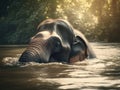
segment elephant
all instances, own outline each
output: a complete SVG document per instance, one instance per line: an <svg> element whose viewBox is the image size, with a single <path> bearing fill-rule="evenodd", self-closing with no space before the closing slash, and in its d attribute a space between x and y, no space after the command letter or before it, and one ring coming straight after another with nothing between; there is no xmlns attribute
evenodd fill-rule
<svg viewBox="0 0 120 90"><path fill-rule="evenodd" d="M19 59L19 62L34 62L43 63L56 62L60 62L71 63L75 61L81 61L86 59L87 58L96 58L96 56L90 45L88 41L85 37L80 31L75 29L67 20L59 19L46 19L38 25L37 29L37 33L32 37L31 38L28 46L24 52L22 54ZM79 57L75 59L77 60L74 60L76 56L78 56Z"/></svg>

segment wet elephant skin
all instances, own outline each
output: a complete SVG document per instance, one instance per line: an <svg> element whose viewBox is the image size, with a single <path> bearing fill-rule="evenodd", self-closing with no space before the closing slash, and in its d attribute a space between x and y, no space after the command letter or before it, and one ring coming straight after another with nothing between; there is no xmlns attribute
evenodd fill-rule
<svg viewBox="0 0 120 90"><path fill-rule="evenodd" d="M83 34L78 30L74 29L72 25L67 21L62 19L48 19L46 20L45 20L38 25L37 30L38 32L32 37L26 50L24 51L19 60L21 62L37 62L41 63L56 62L62 62L71 63L73 62L85 60L87 58L94 58L96 57L89 43Z"/></svg>

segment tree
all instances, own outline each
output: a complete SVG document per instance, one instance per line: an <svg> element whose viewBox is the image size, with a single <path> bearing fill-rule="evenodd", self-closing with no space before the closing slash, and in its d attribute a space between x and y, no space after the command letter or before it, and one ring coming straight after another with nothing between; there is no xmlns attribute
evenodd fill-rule
<svg viewBox="0 0 120 90"><path fill-rule="evenodd" d="M99 38L97 39L103 40L110 41L108 42L113 42L117 41L120 42L120 36L117 34L120 33L119 24L120 26L120 16L119 18L120 12L120 8L119 3L120 5L120 0L101 0L103 1L97 0L93 0L91 8L90 8L92 13L96 16L98 17L98 22L99 22L95 30L93 31L96 31L95 35Z"/></svg>

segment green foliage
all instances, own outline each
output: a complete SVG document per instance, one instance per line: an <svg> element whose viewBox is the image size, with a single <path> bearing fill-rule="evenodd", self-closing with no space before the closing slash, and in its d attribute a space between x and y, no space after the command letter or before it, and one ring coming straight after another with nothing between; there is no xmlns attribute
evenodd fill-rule
<svg viewBox="0 0 120 90"><path fill-rule="evenodd" d="M73 0L6 0L1 0L0 3L0 44L25 44L29 42L30 37L31 37L37 32L36 28L39 23L40 22L47 18L62 18L67 20L77 29L84 33L87 37L93 41L96 40L112 42L120 42L120 34L119 36L120 30L119 28L120 24L120 0Z"/></svg>
<svg viewBox="0 0 120 90"><path fill-rule="evenodd" d="M15 0L8 6L6 7L9 7L7 11L8 11L8 12L7 16L2 16L0 19L0 24L1 22L0 26L1 28L0 29L1 33L0 37L3 37L1 38L0 39L0 44L23 44L28 43L29 40L31 36L32 36L37 32L36 29L37 25L39 21L44 19L45 17L43 13L44 13L44 11L45 5L44 7L40 7L45 3L41 1L43 0L41 0L40 5L38 0L34 0L34 2L29 0L23 0L17 1L19 0ZM12 30L10 28L14 28L13 33ZM4 30L2 27L5 27ZM14 26L12 25L10 24L14 24ZM16 28L13 27L15 26Z"/></svg>

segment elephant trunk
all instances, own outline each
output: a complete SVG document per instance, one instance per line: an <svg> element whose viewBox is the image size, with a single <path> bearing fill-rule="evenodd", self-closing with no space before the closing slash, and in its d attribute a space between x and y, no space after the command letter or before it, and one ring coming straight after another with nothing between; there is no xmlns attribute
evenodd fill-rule
<svg viewBox="0 0 120 90"><path fill-rule="evenodd" d="M39 44L38 41L35 40L31 42L28 48L24 51L19 60L21 62L35 62L44 63L49 62L49 59L51 55L52 51L54 45L52 45L53 43L52 42L54 41L50 40L52 41L46 40L41 40L43 41L39 40Z"/></svg>

